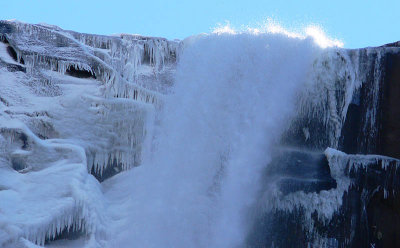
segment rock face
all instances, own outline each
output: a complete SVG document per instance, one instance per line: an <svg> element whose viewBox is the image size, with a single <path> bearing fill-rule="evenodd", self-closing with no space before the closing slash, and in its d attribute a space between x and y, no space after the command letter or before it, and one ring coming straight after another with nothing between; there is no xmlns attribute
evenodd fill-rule
<svg viewBox="0 0 400 248"><path fill-rule="evenodd" d="M368 105L370 100L369 93L371 89L368 84L361 86L360 105L352 105L352 111L347 114L348 118L345 124L342 136L344 146L338 148L347 153L368 154L378 154L392 157L391 162L386 166L380 157L375 156L376 161L371 161L366 168L356 171L352 171L349 176L355 182L344 202L359 202L360 208L351 210L353 216L357 216L359 227L354 230L348 229L354 233L354 241L350 242L352 247L367 247L373 244L377 247L395 247L400 246L400 242L398 225L399 221L399 200L398 196L399 188L399 176L397 172L398 163L396 159L400 159L400 147L398 143L400 139L400 121L399 117L400 91L400 51L396 48L388 48L381 51L379 65L375 64L374 72L378 74L379 78L373 78L370 71L368 82L378 81L379 91L375 93L378 103L375 107L376 118L373 132L365 132L361 127L367 122L368 112L363 111L362 106Z"/></svg>
<svg viewBox="0 0 400 248"><path fill-rule="evenodd" d="M100 215L104 208L98 184L120 172L141 164L144 149L153 131L148 123L158 121L158 112L170 90L182 42L169 41L163 38L128 35L108 36L83 34L48 25L34 25L16 22L0 21L0 247L9 247L34 243L42 245L53 240L87 235L101 246L102 224L108 221ZM252 229L247 238L247 247L400 247L400 175L397 171L400 161L400 50L398 42L379 47L352 50L332 49L322 54L314 66L309 87L299 94L297 115L283 136L271 162L263 173L264 184L259 197L262 211L258 211ZM8 204L18 207L9 209L1 202L2 196L13 200ZM40 205L35 205L35 197L50 196ZM43 190L43 183L50 183L56 190ZM23 208L27 200L32 204L31 209ZM46 213L43 203L55 211ZM48 182L42 182L40 175L50 178Z"/></svg>
<svg viewBox="0 0 400 248"><path fill-rule="evenodd" d="M298 171L291 183L292 187L282 187L270 212L261 217L255 226L248 242L253 247L400 247L399 213L399 203L400 177L398 171L400 153L398 141L400 140L400 73L400 50L394 43L383 47L348 50L348 62L356 68L355 79L357 85L351 93L348 104L347 111L343 112L345 104L340 105L336 112L343 115L339 118L338 136L331 139L324 137L324 133L335 133L335 126L321 122L318 118L299 116L283 140L283 144L294 146L294 149L302 149L304 153L323 151L328 145L338 150L326 149L325 154L329 162L328 168L323 160L306 162L312 165L302 167L308 171ZM315 172L323 169L332 176L337 185L328 183L327 178L308 188L296 181L311 170ZM285 154L272 162L280 164L283 159L292 165L299 162L297 154ZM343 82L338 77L335 81L335 98L340 101ZM305 135L304 126L309 130L316 130ZM306 197L310 202L301 200ZM296 170L289 170L296 174ZM322 178L321 173L317 178Z"/></svg>

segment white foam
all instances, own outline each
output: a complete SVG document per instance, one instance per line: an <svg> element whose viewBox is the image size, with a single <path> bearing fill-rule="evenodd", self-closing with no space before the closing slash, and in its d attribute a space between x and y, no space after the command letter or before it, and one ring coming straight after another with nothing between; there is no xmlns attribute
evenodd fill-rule
<svg viewBox="0 0 400 248"><path fill-rule="evenodd" d="M295 94L307 79L315 58L322 50L310 40L289 38L281 34L254 34L250 33L232 34L221 33L193 37L185 48L178 64L176 84L174 88L174 94L165 99L165 106L160 125L157 129L153 151L143 165L113 179L105 185L107 198L111 201L110 209L111 214L116 221L111 229L115 231L111 246L128 247L131 242L138 246L149 247L176 246L181 247L233 247L243 244L250 224L246 214L254 203L258 189L260 172L268 163L271 153L271 147L282 132L295 108Z"/></svg>

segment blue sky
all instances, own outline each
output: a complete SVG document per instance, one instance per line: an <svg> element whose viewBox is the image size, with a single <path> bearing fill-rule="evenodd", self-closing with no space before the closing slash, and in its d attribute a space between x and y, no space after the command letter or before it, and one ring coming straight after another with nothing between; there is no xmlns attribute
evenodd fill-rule
<svg viewBox="0 0 400 248"><path fill-rule="evenodd" d="M300 28L309 24L316 24L321 26L329 36L342 40L348 48L375 46L400 40L400 1L370 0L359 1L353 0L276 0L272 1L234 0L207 0L185 1L171 0L167 1L155 0L128 1L118 0L98 1L92 0L70 0L66 1L58 0L0 0L0 19L16 19L31 23L47 23L57 25L63 28L82 32L102 34L129 33L182 39L193 34L208 32L219 23L223 24L228 20L233 27L239 27L243 25L256 26L268 18L272 18L283 26L290 29Z"/></svg>

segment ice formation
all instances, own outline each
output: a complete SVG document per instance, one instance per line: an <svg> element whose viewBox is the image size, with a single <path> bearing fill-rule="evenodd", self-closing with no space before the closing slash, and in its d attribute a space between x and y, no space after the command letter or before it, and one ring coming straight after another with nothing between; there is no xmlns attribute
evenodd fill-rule
<svg viewBox="0 0 400 248"><path fill-rule="evenodd" d="M44 245L45 241L53 239L64 231L81 231L86 233L94 239L104 236L105 232L103 228L105 219L102 214L103 202L99 183L87 173L85 152L81 147L55 139L42 140L36 136L22 122L1 118L2 157L0 193L2 200L0 206L1 212L0 217L2 228L0 235L0 246L5 247L12 247L17 244L13 243L21 237L26 238L26 242L30 241L39 245Z"/></svg>
<svg viewBox="0 0 400 248"><path fill-rule="evenodd" d="M290 35L286 32L245 32L237 33L222 29L215 33L191 37L181 42L152 37L123 34L112 36L82 34L46 24L35 25L18 22L0 21L0 246L9 247L129 247L133 245L140 247L236 247L244 244L254 217L249 216L256 206L263 206L258 211L306 209L305 219L312 230L312 214L316 212L320 220L328 222L341 206L343 195L353 185L349 172L378 163L384 168L397 165L399 161L386 157L363 155L347 155L337 150L349 106L357 103L360 87L366 83L365 67L374 67L374 81L364 131L376 136L376 107L379 103L381 49L346 50L335 47L321 48L315 39ZM309 193L301 191L284 194L272 184L260 199L262 173L271 161L274 149L286 134L297 128L308 150L325 150L331 173L338 186L332 189ZM336 240L314 240L322 246L335 245ZM63 240L67 232L78 233L75 241Z"/></svg>
<svg viewBox="0 0 400 248"><path fill-rule="evenodd" d="M162 104L164 91L171 83L171 76L179 50L178 43L159 38L123 35L117 37L88 35L62 30L57 27L2 21L0 64L0 96L1 167L0 246L10 247L42 245L69 232L86 234L87 238L83 245L90 247L104 247L106 215L103 205L104 201L100 184L90 173L94 174L100 181L114 174L140 164L144 148L148 144L155 112ZM148 81L154 84L143 84Z"/></svg>

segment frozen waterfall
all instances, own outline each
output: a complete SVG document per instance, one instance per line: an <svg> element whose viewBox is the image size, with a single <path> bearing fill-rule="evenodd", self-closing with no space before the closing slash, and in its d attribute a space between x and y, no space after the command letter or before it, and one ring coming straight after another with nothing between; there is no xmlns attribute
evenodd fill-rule
<svg viewBox="0 0 400 248"><path fill-rule="evenodd" d="M350 50L325 47L336 44L317 32L307 32L308 36L297 35L280 28L239 32L227 28L177 41L126 34L111 36L82 34L52 26L0 21L0 247L32 247L43 246L52 248L143 247L256 247L272 245L284 235L271 238L268 228L286 227L267 223L275 213L287 213L286 217L303 210L297 220L305 234L313 234L303 242L318 247L328 247L339 242L337 237L332 238L314 229L316 221L328 224L342 206L344 196L352 185L347 169L360 170L374 164L375 159L360 155L348 155L340 152L347 113L360 104L360 91L365 83L370 96L365 104L367 122L362 126L365 133L372 134L363 143L371 143L376 135L377 108L382 74L379 69L384 60L380 49ZM399 161L380 156L379 161L385 169L397 165ZM373 81L367 81L369 68L373 73ZM390 192L390 185L383 190Z"/></svg>
<svg viewBox="0 0 400 248"><path fill-rule="evenodd" d="M114 219L111 247L216 247L235 247L243 245L251 223L251 211L254 206L259 188L261 171L267 166L273 149L294 113L296 96L307 80L312 69L312 63L321 50L311 39L292 39L280 34L215 34L196 37L186 41L186 46L177 67L176 80L173 92L166 100L159 125L154 127L155 138L151 152L142 165L124 174L118 175L106 182L106 196L113 204L109 207Z"/></svg>

